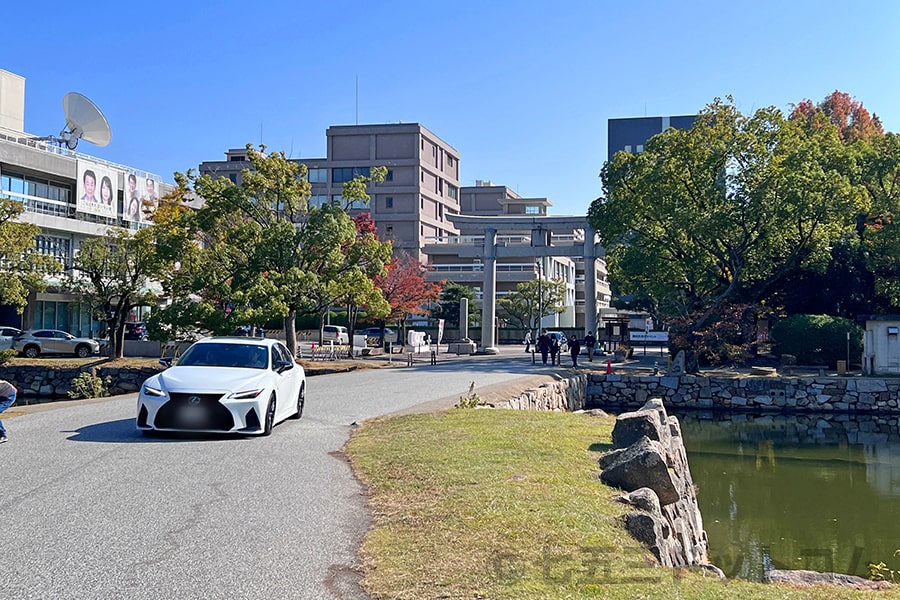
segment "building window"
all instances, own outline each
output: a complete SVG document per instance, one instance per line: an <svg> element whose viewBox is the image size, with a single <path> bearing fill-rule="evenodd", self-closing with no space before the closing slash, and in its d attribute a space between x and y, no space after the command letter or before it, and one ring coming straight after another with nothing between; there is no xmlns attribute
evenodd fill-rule
<svg viewBox="0 0 900 600"><path fill-rule="evenodd" d="M458 200L458 188L448 182L447 187L447 196L455 200Z"/></svg>
<svg viewBox="0 0 900 600"><path fill-rule="evenodd" d="M348 167L344 168L332 168L332 183L343 183L349 181L361 175L367 177L370 175L370 167Z"/></svg>
<svg viewBox="0 0 900 600"><path fill-rule="evenodd" d="M630 145L625 145L624 147L624 151L628 152L632 152L632 146Z"/></svg>
<svg viewBox="0 0 900 600"><path fill-rule="evenodd" d="M237 183L237 174L235 173L231 173L228 177L231 182L236 185Z"/></svg>
<svg viewBox="0 0 900 600"><path fill-rule="evenodd" d="M327 168L309 168L307 175L307 180L311 183L327 183Z"/></svg>
<svg viewBox="0 0 900 600"><path fill-rule="evenodd" d="M443 179L439 178L436 178L436 190L435 190L439 195L443 195Z"/></svg>
<svg viewBox="0 0 900 600"><path fill-rule="evenodd" d="M385 208L389 209L394 207L393 206L394 202L393 201L393 197L385 197Z"/></svg>
<svg viewBox="0 0 900 600"><path fill-rule="evenodd" d="M35 240L37 250L40 254L52 256L58 260L64 265L68 264L70 256L71 240L67 238L45 235L38 235Z"/></svg>
<svg viewBox="0 0 900 600"><path fill-rule="evenodd" d="M393 181L393 169L388 169L385 176L385 181Z"/></svg>
<svg viewBox="0 0 900 600"><path fill-rule="evenodd" d="M328 195L312 195L308 201L308 206L310 209L315 208L320 208L328 203Z"/></svg>
<svg viewBox="0 0 900 600"><path fill-rule="evenodd" d="M542 214L540 206L532 205L525 205L525 215L538 215Z"/></svg>
<svg viewBox="0 0 900 600"><path fill-rule="evenodd" d="M242 162L247 161L247 160L246 156L240 155L232 155L229 159L229 161L234 162Z"/></svg>
<svg viewBox="0 0 900 600"><path fill-rule="evenodd" d="M385 226L385 232L386 236L392 236L393 234L393 225L389 224Z"/></svg>

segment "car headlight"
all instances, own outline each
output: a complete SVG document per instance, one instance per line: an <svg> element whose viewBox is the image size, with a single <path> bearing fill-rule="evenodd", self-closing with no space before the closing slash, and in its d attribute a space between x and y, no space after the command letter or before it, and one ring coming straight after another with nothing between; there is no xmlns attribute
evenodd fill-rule
<svg viewBox="0 0 900 600"><path fill-rule="evenodd" d="M148 396L159 397L164 397L165 393L162 389L156 388L145 384L142 391L144 395Z"/></svg>
<svg viewBox="0 0 900 600"><path fill-rule="evenodd" d="M238 400L251 399L255 398L260 395L264 391L261 389L254 389L250 390L235 392L229 395L228 398Z"/></svg>

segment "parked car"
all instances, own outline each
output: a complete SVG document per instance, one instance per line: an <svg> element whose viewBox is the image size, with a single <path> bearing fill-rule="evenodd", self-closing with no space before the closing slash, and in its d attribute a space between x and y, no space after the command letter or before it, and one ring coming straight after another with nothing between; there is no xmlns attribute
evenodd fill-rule
<svg viewBox="0 0 900 600"><path fill-rule="evenodd" d="M382 330L378 327L371 327L363 330L363 331L359 333L367 338L376 338L376 341L382 337ZM396 341L396 332L386 327L383 331L385 341Z"/></svg>
<svg viewBox="0 0 900 600"><path fill-rule="evenodd" d="M12 349L14 338L22 332L20 329L8 326L0 326L0 350Z"/></svg>
<svg viewBox="0 0 900 600"><path fill-rule="evenodd" d="M350 342L347 328L342 326L325 325L323 330L322 343L333 342L337 344L349 344Z"/></svg>
<svg viewBox="0 0 900 600"><path fill-rule="evenodd" d="M274 339L224 336L205 338L194 343L167 369L147 379L142 385L137 402L137 428L147 434L157 431L223 432L259 435L269 435L276 424L288 418L301 418L304 406L306 387L305 372L282 343ZM159 361L171 365L169 359Z"/></svg>
<svg viewBox="0 0 900 600"><path fill-rule="evenodd" d="M42 354L71 354L83 358L99 353L100 345L98 341L93 339L76 337L64 331L49 329L36 329L22 332L14 338L13 347L19 354L29 358L36 358Z"/></svg>
<svg viewBox="0 0 900 600"><path fill-rule="evenodd" d="M148 334L146 326L143 322L129 322L125 324L124 339L129 340L140 340L144 341L148 340Z"/></svg>

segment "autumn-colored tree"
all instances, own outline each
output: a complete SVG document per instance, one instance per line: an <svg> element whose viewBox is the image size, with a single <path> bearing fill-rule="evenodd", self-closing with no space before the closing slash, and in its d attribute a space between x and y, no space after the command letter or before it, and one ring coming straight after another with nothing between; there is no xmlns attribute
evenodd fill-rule
<svg viewBox="0 0 900 600"><path fill-rule="evenodd" d="M815 104L809 99L804 100L795 106L790 116L792 120L804 120L813 128L820 129L828 123L835 125L838 129L841 140L845 144L849 144L859 140L870 140L884 133L880 118L874 114L870 114L861 101L854 100L849 94L836 90L830 94L821 102Z"/></svg>
<svg viewBox="0 0 900 600"><path fill-rule="evenodd" d="M419 261L407 254L401 254L392 258L388 264L386 274L375 278L375 286L381 290L383 296L390 306L390 311L386 319L401 322L409 315L428 315L430 304L437 301L440 297L444 281L437 283L426 281L427 270ZM385 319L381 318L379 324L383 331Z"/></svg>

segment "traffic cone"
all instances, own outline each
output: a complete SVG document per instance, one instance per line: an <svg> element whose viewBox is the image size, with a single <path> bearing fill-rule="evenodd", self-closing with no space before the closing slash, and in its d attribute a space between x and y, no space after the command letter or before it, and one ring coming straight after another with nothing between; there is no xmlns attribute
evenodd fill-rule
<svg viewBox="0 0 900 600"><path fill-rule="evenodd" d="M613 371L610 358L609 360L608 358L607 363L606 370L606 374L611 374L614 372Z"/></svg>

